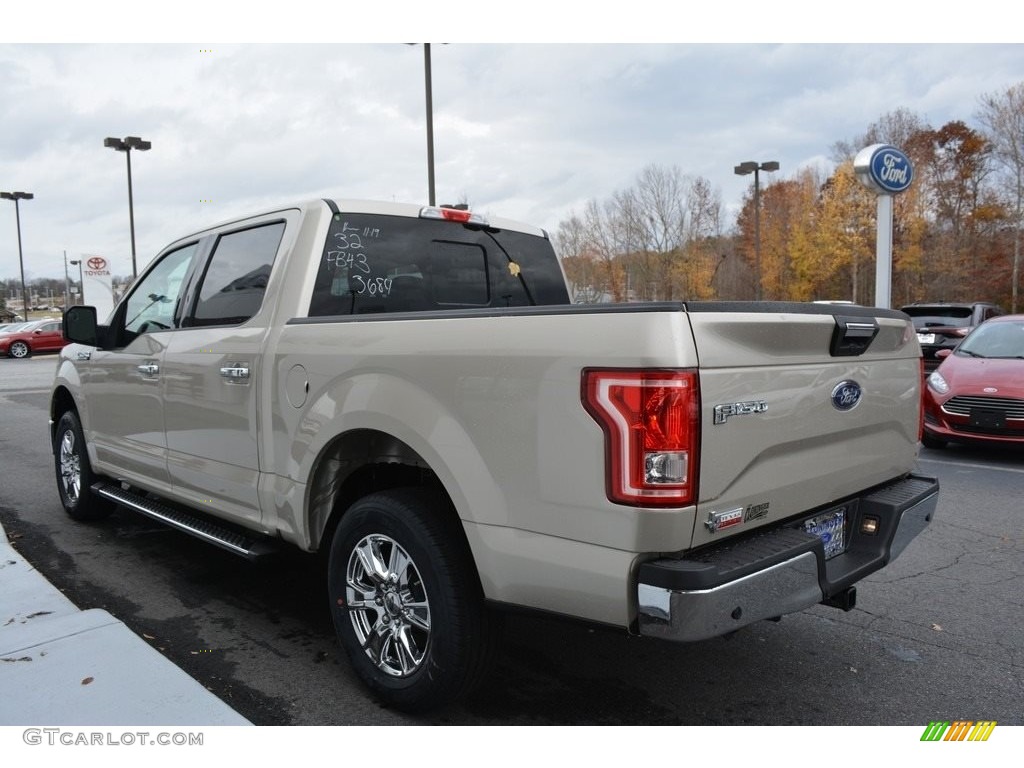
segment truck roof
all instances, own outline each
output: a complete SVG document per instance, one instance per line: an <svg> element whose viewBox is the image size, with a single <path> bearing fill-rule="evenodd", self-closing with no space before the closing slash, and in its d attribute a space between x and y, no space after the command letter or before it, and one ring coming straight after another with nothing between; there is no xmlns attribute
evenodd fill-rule
<svg viewBox="0 0 1024 768"><path fill-rule="evenodd" d="M198 230L194 234L288 209L296 209L305 211L333 204L341 211L355 213L366 213L417 218L423 209L432 207L437 208L451 206L429 206L412 203L377 201L360 199L323 197L287 202L217 222ZM547 232L539 227L511 219L484 215L489 225L498 229L512 230L549 239Z"/></svg>

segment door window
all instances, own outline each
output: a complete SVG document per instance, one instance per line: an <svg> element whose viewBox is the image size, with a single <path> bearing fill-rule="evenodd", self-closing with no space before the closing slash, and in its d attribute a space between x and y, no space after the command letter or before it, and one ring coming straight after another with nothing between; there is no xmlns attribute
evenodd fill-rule
<svg viewBox="0 0 1024 768"><path fill-rule="evenodd" d="M124 328L127 333L136 335L175 327L175 314L181 295L183 282L198 245L194 243L166 254L162 259L142 280L134 289L127 302Z"/></svg>
<svg viewBox="0 0 1024 768"><path fill-rule="evenodd" d="M272 268L285 228L284 221L222 235L218 240L200 287L199 295L190 325L235 325L246 321L258 312L261 306Z"/></svg>

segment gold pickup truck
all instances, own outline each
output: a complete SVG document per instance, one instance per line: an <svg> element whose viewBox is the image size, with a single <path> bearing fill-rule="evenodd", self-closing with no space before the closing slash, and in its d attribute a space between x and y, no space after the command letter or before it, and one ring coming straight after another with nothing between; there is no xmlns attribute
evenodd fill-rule
<svg viewBox="0 0 1024 768"><path fill-rule="evenodd" d="M283 545L327 553L326 595L339 637L361 679L388 705L418 711L451 702L479 683L494 645L496 612L510 606L539 610L678 641L701 640L822 603L850 610L857 581L887 564L928 524L937 503L937 481L913 474L921 428L921 356L913 325L901 312L845 305L691 302L579 306L570 303L561 266L545 231L459 209L343 200L313 200L230 221L181 238L155 257L103 324L89 306L68 309L62 322L70 344L62 351L52 392L51 427L57 482L64 508L74 520L100 520L119 504L246 557L267 556Z"/></svg>

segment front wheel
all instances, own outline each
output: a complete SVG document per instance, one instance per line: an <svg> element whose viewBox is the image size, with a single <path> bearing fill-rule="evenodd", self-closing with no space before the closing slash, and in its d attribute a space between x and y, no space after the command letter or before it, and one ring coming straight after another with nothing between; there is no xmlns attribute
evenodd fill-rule
<svg viewBox="0 0 1024 768"><path fill-rule="evenodd" d="M16 359L20 359L27 358L30 354L30 348L25 342L17 341L11 344L8 351L9 356Z"/></svg>
<svg viewBox="0 0 1024 768"><path fill-rule="evenodd" d="M942 449L946 447L948 441L929 435L926 431L922 436L921 442L924 447L931 449Z"/></svg>
<svg viewBox="0 0 1024 768"><path fill-rule="evenodd" d="M80 521L99 520L109 515L113 509L113 503L94 494L90 488L95 480L88 457L84 435L77 413L71 410L65 412L58 421L54 436L54 454L56 477L62 504L66 512L72 519Z"/></svg>
<svg viewBox="0 0 1024 768"><path fill-rule="evenodd" d="M448 501L440 495L421 489L408 488L372 494L355 503L342 517L331 546L328 578L334 624L341 643L361 680L386 704L410 712L438 708L468 694L483 678L493 647L493 629L464 537Z"/></svg>

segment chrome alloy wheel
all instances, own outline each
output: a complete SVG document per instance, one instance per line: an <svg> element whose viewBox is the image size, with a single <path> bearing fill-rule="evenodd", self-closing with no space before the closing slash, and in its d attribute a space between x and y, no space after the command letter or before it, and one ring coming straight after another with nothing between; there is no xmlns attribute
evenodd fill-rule
<svg viewBox="0 0 1024 768"><path fill-rule="evenodd" d="M426 657L430 635L430 607L419 571L410 556L397 542L385 535L372 534L361 539L349 556L346 577L346 599L350 619L359 643L375 666L388 675L399 678L408 677L419 669Z"/></svg>
<svg viewBox="0 0 1024 768"><path fill-rule="evenodd" d="M60 477L65 497L69 503L73 504L78 501L81 489L81 474L80 457L77 451L75 433L70 429L66 429L61 438L59 448Z"/></svg>
<svg viewBox="0 0 1024 768"><path fill-rule="evenodd" d="M21 359L27 357L29 353L29 346L23 342L18 341L11 344L8 353L12 358Z"/></svg>

